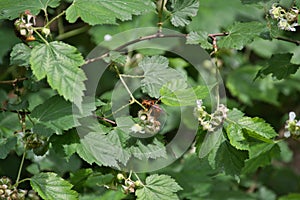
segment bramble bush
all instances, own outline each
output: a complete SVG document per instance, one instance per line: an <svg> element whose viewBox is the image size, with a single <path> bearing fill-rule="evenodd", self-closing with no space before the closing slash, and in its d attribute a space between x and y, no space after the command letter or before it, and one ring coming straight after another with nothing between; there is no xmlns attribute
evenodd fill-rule
<svg viewBox="0 0 300 200"><path fill-rule="evenodd" d="M298 70L300 62L299 0L142 0L0 0L0 110L0 199L40 199L55 200L62 199L100 200L136 199L140 200L209 199L244 199L285 200L300 199L299 153L300 115L299 101L300 95L300 74Z"/></svg>

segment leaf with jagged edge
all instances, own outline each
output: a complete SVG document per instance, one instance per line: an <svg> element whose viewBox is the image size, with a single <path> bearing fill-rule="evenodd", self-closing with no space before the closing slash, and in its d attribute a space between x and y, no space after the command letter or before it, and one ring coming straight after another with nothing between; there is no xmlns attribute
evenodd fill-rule
<svg viewBox="0 0 300 200"><path fill-rule="evenodd" d="M81 105L84 94L83 92L85 89L84 81L86 80L86 76L83 70L78 67L84 64L84 60L82 56L75 47L69 45L62 42L55 41L48 43L44 44L40 44L34 47L31 52L30 64L34 75L40 80L47 77L47 81L51 87L53 89L57 90L59 94L63 96L67 100L69 100L74 103L77 107L81 109Z"/></svg>
<svg viewBox="0 0 300 200"><path fill-rule="evenodd" d="M175 182L175 180L174 179L167 175L162 175L154 174L147 177L145 183L142 188L136 190L136 192L137 200L158 200L156 199L165 200L174 200L179 199L175 193L183 189Z"/></svg>
<svg viewBox="0 0 300 200"><path fill-rule="evenodd" d="M216 166L224 171L227 175L238 176L239 176L244 165L245 160L248 158L248 152L246 151L242 151L238 150L229 144L230 143L226 141L221 144L222 145L218 148L216 156L215 161Z"/></svg>
<svg viewBox="0 0 300 200"><path fill-rule="evenodd" d="M246 22L242 23L238 22L232 25L227 28L228 35L224 37L220 38L220 39L217 43L218 47L223 48L233 48L239 50L241 50L243 47L251 42L262 33L265 29L266 28L264 24L254 21L256 22Z"/></svg>
<svg viewBox="0 0 300 200"><path fill-rule="evenodd" d="M30 115L36 122L33 128L37 130L38 131L40 127L39 126L43 125L42 127L46 128L46 127L50 129L58 134L62 134L62 130L67 130L76 126L79 125L74 115L73 116L72 105L70 102L66 101L61 97L57 95L56 95L45 101L44 103L39 105L34 108Z"/></svg>
<svg viewBox="0 0 300 200"><path fill-rule="evenodd" d="M139 67L141 67L144 72L144 77L145 77L141 82L142 91L150 96L155 98L159 98L160 94L160 90L163 85L172 80L184 79L183 78L183 77L179 72L174 69L168 67L169 62L167 58L162 56L154 56L150 57L146 57L139 63Z"/></svg>
<svg viewBox="0 0 300 200"><path fill-rule="evenodd" d="M11 65L28 66L29 64L29 60L31 52L31 48L23 43L19 43L14 46L11 53L10 54L10 63Z"/></svg>
<svg viewBox="0 0 300 200"><path fill-rule="evenodd" d="M30 178L30 185L32 186L33 190L37 192L43 199L52 200L62 199L67 200L73 200L78 199L78 193L75 191L70 189L74 186L72 184L60 177L56 174L51 172L46 172L48 173L40 173Z"/></svg>
<svg viewBox="0 0 300 200"><path fill-rule="evenodd" d="M225 129L231 145L240 150L247 150L251 147L249 139L249 137L256 140L257 142L259 141L265 143L273 144L274 143L273 139L277 136L277 134L273 128L267 123L263 120L257 117L253 118L248 117L244 117L242 113L235 109L228 112L228 122L225 123Z"/></svg>
<svg viewBox="0 0 300 200"><path fill-rule="evenodd" d="M272 74L273 77L275 77L280 80L288 77L292 74L296 73L300 66L300 65L296 65L292 63L291 62L291 58L293 62L296 59L292 59L292 54L288 53L286 54L273 54L271 58L267 61L267 66L261 69L258 73L257 77L260 76L265 75Z"/></svg>
<svg viewBox="0 0 300 200"><path fill-rule="evenodd" d="M263 167L270 164L273 158L279 157L280 153L280 149L277 144L271 144L261 143L263 144L259 144L250 146L249 155L249 159L246 159L244 168L242 169L242 173L246 174L254 172L260 167Z"/></svg>
<svg viewBox="0 0 300 200"><path fill-rule="evenodd" d="M9 19L11 20L20 16L21 13L24 13L24 11L29 10L33 15L37 15L40 11L41 10L46 10L48 6L54 8L60 5L60 0L34 0L36 1L28 0L13 0L15 1L9 0L1 0L0 3L0 19Z"/></svg>
<svg viewBox="0 0 300 200"><path fill-rule="evenodd" d="M187 0L183 1L179 0L171 0L172 13L171 18L171 23L176 27L180 26L184 26L190 23L190 18L196 16L198 11L199 5L199 0Z"/></svg>
<svg viewBox="0 0 300 200"><path fill-rule="evenodd" d="M74 23L79 17L85 22L91 25L102 24L117 24L116 21L118 19L122 21L131 20L133 15L138 15L155 10L155 7L152 1L148 0L99 0L89 1L91 0L75 0L72 4L66 11L66 18L70 23Z"/></svg>
<svg viewBox="0 0 300 200"><path fill-rule="evenodd" d="M198 32L193 31L191 32L187 35L187 39L186 44L200 44L201 47L205 49L213 49L213 48L212 44L208 42L208 33L204 31L196 31Z"/></svg>
<svg viewBox="0 0 300 200"><path fill-rule="evenodd" d="M5 159L10 152L10 151L14 149L16 144L17 144L17 138L13 136L14 137L2 138L0 140L0 159Z"/></svg>
<svg viewBox="0 0 300 200"><path fill-rule="evenodd" d="M199 85L195 87L186 88L187 86L183 79L179 79L166 83L160 90L160 96L161 94L160 100L165 104L169 106L191 106L196 104L196 100L198 99L202 99L206 98L208 94L208 90L206 86L200 85Z"/></svg>

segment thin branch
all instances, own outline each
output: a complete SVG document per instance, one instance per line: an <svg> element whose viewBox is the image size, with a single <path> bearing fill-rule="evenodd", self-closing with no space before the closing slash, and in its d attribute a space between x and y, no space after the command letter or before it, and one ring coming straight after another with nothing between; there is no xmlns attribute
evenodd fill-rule
<svg viewBox="0 0 300 200"><path fill-rule="evenodd" d="M23 77L25 78L17 78L13 80L0 81L0 84L10 84L15 85L16 83L29 79L27 78Z"/></svg>
<svg viewBox="0 0 300 200"><path fill-rule="evenodd" d="M289 38L279 37L275 37L275 39L284 41L296 44L298 47L300 45L300 41L298 40L294 40Z"/></svg>
<svg viewBox="0 0 300 200"><path fill-rule="evenodd" d="M226 36L230 34L227 32L223 32L225 33L220 33L208 34L208 35L213 41L213 49L214 49L213 53L216 53L218 50L217 41L217 37L220 36Z"/></svg>
<svg viewBox="0 0 300 200"><path fill-rule="evenodd" d="M159 30L157 31L161 32L163 23L162 21L163 17L163 12L165 1L166 0L161 0L161 4L159 9L158 7L158 25L157 23Z"/></svg>
<svg viewBox="0 0 300 200"><path fill-rule="evenodd" d="M95 115L94 116L95 118L105 121L113 125L116 125L116 122L112 120L108 119L107 118Z"/></svg>
<svg viewBox="0 0 300 200"><path fill-rule="evenodd" d="M63 11L59 14L50 20L44 27L47 27L57 19L63 15L64 15L66 11L65 10Z"/></svg>
<svg viewBox="0 0 300 200"><path fill-rule="evenodd" d="M184 34L168 34L166 35L158 31L157 33L151 35L140 37L139 38L128 42L114 49L113 51L119 51L131 45L142 41L155 39L160 38L180 37L185 37L188 35ZM101 56L86 60L85 64L88 64L102 59L109 56L110 51L109 51L105 53L101 55Z"/></svg>

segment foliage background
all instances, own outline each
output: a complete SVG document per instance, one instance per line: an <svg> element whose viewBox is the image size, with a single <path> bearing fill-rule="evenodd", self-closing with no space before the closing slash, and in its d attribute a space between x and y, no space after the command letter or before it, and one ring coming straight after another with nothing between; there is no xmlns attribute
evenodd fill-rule
<svg viewBox="0 0 300 200"><path fill-rule="evenodd" d="M186 33L197 32L205 35L204 39L198 36L191 43L198 43L210 53L213 47L205 42L210 41L206 34L228 31L232 34L227 38L218 38L218 44L219 50L216 54L224 83L226 87L227 105L230 109L237 108L250 117L261 117L272 126L278 134L278 139L283 137L285 122L290 111L300 114L299 100L300 96L300 74L297 70L300 64L299 47L296 43L300 40L298 27L296 32L280 31L267 14L275 1L245 0L201 0L197 15L191 18L191 22L186 26L173 26L169 20L164 21L163 27ZM188 153L170 166L155 173L169 175L184 189L177 192L179 199L298 199L300 195L300 174L299 140L290 138L279 143L277 147L267 152L258 165L264 168L252 168L249 173L242 173L238 175L222 170L222 166L215 169L210 165L211 159L199 159L197 155ZM52 145L46 157L37 157L31 152L27 154L21 175L21 179L34 176L42 176L41 172L51 171L73 184L65 187L71 187L80 194L80 199L135 199L137 195L143 200L142 194L124 194L119 185L115 190L107 190L103 185L115 184L118 171L106 166L90 165L89 161L75 154L74 145L77 140L75 131L65 127L55 130L62 133L51 135L49 140ZM77 48L84 58L101 42L107 34L111 35L138 27L156 26L158 19L157 10L144 6L149 12L136 12L132 18L118 15L118 10L110 11L109 18L85 16L81 12L82 17L78 20L71 14L62 17L52 23L50 27L52 34L50 40L62 41ZM49 87L50 82L38 77L39 81L33 76L31 70L18 64L11 57L12 47L22 42L14 33L14 19L30 5L32 1L23 1L25 6L18 10L13 11L11 17L0 15L0 80L4 81L27 76L30 79L16 83L21 92L25 88L26 92L21 95L22 100L28 100L26 108L30 111L56 94L55 87ZM0 114L0 176L6 176L16 181L23 151L22 139L7 141L8 136L21 129L16 113L4 111L4 102L11 104L13 110L24 110L24 105L16 104L17 93L11 84L1 84L0 95L3 110ZM71 5L72 1L50 1L47 11L49 19L53 18ZM99 95L112 89L112 82L119 80L113 74L108 72L102 79ZM293 5L300 7L299 1L283 0L277 3L288 9ZM25 189L33 187L40 193L36 186L24 181L19 187ZM37 24L42 27L45 19L42 11L37 18ZM96 14L104 11L99 8L87 6L90 13ZM109 25L104 24L96 25L99 20L108 20ZM223 163L230 162L230 155L224 155ZM150 174L139 174L140 178L144 181ZM234 25L247 22L254 23L239 27ZM0 6L8 5L6 0L0 0ZM76 67L82 65L80 57ZM44 130L48 131L43 125L39 131ZM66 100L72 98L63 94ZM175 60L175 66L181 63ZM173 193L177 191L175 185ZM74 199L71 195L68 199Z"/></svg>

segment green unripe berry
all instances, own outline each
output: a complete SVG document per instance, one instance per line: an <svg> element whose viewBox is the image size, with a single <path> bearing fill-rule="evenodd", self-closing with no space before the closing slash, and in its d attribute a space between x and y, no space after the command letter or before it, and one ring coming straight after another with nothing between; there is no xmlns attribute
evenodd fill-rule
<svg viewBox="0 0 300 200"><path fill-rule="evenodd" d="M124 180L125 178L123 174L119 173L118 175L117 173L117 179L120 180Z"/></svg>

